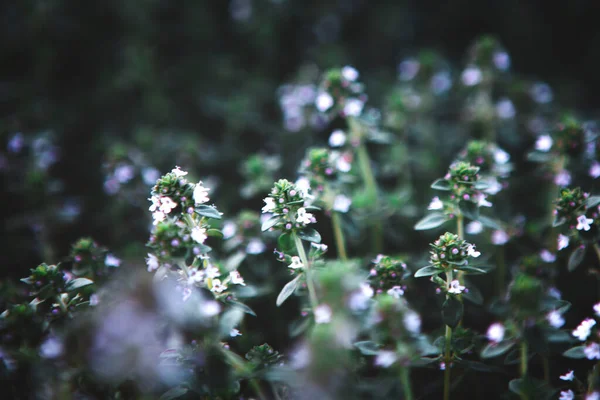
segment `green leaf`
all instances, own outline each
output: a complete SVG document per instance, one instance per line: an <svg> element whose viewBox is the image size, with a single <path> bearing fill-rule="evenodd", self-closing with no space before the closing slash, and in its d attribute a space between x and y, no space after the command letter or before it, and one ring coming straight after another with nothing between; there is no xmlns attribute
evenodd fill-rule
<svg viewBox="0 0 600 400"><path fill-rule="evenodd" d="M565 223L567 218L563 217L556 216L552 224L553 227L557 227Z"/></svg>
<svg viewBox="0 0 600 400"><path fill-rule="evenodd" d="M484 274L488 272L488 270L483 269L472 266L466 265L462 266L457 266L455 269L459 270L467 274L475 275L480 274Z"/></svg>
<svg viewBox="0 0 600 400"><path fill-rule="evenodd" d="M302 318L292 322L289 327L289 333L290 337L296 337L300 335L308 329L313 319L309 318Z"/></svg>
<svg viewBox="0 0 600 400"><path fill-rule="evenodd" d="M76 290L80 288L94 284L95 283L91 280L86 278L77 278L72 280L67 283L66 288L67 292L75 291Z"/></svg>
<svg viewBox="0 0 600 400"><path fill-rule="evenodd" d="M448 191L450 190L450 182L442 178L440 179L438 179L432 183L431 188L439 190Z"/></svg>
<svg viewBox="0 0 600 400"><path fill-rule="evenodd" d="M501 355L509 351L515 344L515 342L510 340L505 340L498 343L490 343L483 348L480 354L481 358L493 358Z"/></svg>
<svg viewBox="0 0 600 400"><path fill-rule="evenodd" d="M261 229L263 232L268 230L272 227L276 225L279 221L280 220L279 216L273 216L267 220L262 224Z"/></svg>
<svg viewBox="0 0 600 400"><path fill-rule="evenodd" d="M304 228L298 232L298 237L303 240L316 243L320 243L321 241L321 237L319 233L319 232L312 228Z"/></svg>
<svg viewBox="0 0 600 400"><path fill-rule="evenodd" d="M203 216L210 218L216 219L220 219L222 218L221 213L219 213L215 207L204 205L199 205L198 207L197 205L195 212L200 215Z"/></svg>
<svg viewBox="0 0 600 400"><path fill-rule="evenodd" d="M184 387L175 387L164 393L164 394L160 396L159 400L170 400L175 399L184 395L189 391L189 389Z"/></svg>
<svg viewBox="0 0 600 400"><path fill-rule="evenodd" d="M424 277L439 274L443 272L443 271L438 268L434 266L428 266L421 268L415 272L414 277Z"/></svg>
<svg viewBox="0 0 600 400"><path fill-rule="evenodd" d="M250 307L243 303L236 301L232 300L228 300L227 303L230 304L233 308L237 308L245 313L256 317L257 315L256 314Z"/></svg>
<svg viewBox="0 0 600 400"><path fill-rule="evenodd" d="M380 346L376 343L372 341L362 341L354 343L354 346L358 348L360 352L364 355L374 355L378 354Z"/></svg>
<svg viewBox="0 0 600 400"><path fill-rule="evenodd" d="M492 229L501 230L503 229L501 224L493 219L486 216L480 215L479 215L477 219L483 225L487 227Z"/></svg>
<svg viewBox="0 0 600 400"><path fill-rule="evenodd" d="M278 244L279 250L284 251L282 252L287 253L289 252L295 248L295 244L291 233L289 232L284 232L279 236L278 240Z"/></svg>
<svg viewBox="0 0 600 400"><path fill-rule="evenodd" d="M549 153L535 151L527 154L527 160L529 161L543 163L548 161L551 160L552 155Z"/></svg>
<svg viewBox="0 0 600 400"><path fill-rule="evenodd" d="M435 228L440 226L450 219L445 214L441 213L433 213L426 216L417 223L414 227L415 230L427 230Z"/></svg>
<svg viewBox="0 0 600 400"><path fill-rule="evenodd" d="M586 206L589 208L594 207L600 204L600 196L592 196L588 198L586 202Z"/></svg>
<svg viewBox="0 0 600 400"><path fill-rule="evenodd" d="M502 370L496 367L490 366L480 362L468 360L460 359L461 360L457 360L457 364L461 365L468 369L475 370L473 371L488 372L502 372Z"/></svg>
<svg viewBox="0 0 600 400"><path fill-rule="evenodd" d="M299 279L303 275L299 275L291 281L286 284L281 291L278 296L276 301L276 305L279 306L284 303L286 299L294 293L298 286Z"/></svg>
<svg viewBox="0 0 600 400"><path fill-rule="evenodd" d="M468 218L472 219L473 220L477 220L479 215L479 208L477 204L470 201L461 200L459 203L459 208L461 213Z"/></svg>
<svg viewBox="0 0 600 400"><path fill-rule="evenodd" d="M219 229L211 228L209 229L208 229L206 233L208 237L209 236L214 237L223 238L223 234Z"/></svg>
<svg viewBox="0 0 600 400"><path fill-rule="evenodd" d="M575 249L571 254L568 261L568 271L572 272L573 271L580 265L584 258L586 249L585 246L580 246Z"/></svg>
<svg viewBox="0 0 600 400"><path fill-rule="evenodd" d="M489 188L490 186L488 182L482 181L478 181L474 183L473 188L477 189L478 190L485 190Z"/></svg>
<svg viewBox="0 0 600 400"><path fill-rule="evenodd" d="M219 323L219 331L222 337L229 337L231 330L235 328L241 321L245 312L239 308L231 308L224 313L220 318Z"/></svg>
<svg viewBox="0 0 600 400"><path fill-rule="evenodd" d="M443 304L442 309L442 319L445 324L452 328L456 327L462 318L464 310L464 306L462 302L455 296L450 295Z"/></svg>
<svg viewBox="0 0 600 400"><path fill-rule="evenodd" d="M569 332L564 331L553 328L550 328L545 331L545 337L548 342L559 343L565 343L572 342L574 338L573 338Z"/></svg>
<svg viewBox="0 0 600 400"><path fill-rule="evenodd" d="M469 290L462 293L463 298L470 301L475 304L478 305L482 305L483 303L483 297L480 290L474 285L470 285L468 286Z"/></svg>
<svg viewBox="0 0 600 400"><path fill-rule="evenodd" d="M585 351L584 353L585 346L576 346L564 352L563 355L564 356L569 358L578 359L586 358Z"/></svg>

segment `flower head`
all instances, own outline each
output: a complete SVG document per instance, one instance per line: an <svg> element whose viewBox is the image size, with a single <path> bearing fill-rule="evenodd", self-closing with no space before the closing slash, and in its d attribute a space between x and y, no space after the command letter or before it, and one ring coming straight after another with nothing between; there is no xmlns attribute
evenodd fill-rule
<svg viewBox="0 0 600 400"><path fill-rule="evenodd" d="M263 201L265 202L265 206L263 206L262 210L262 214L263 213L273 212L275 210L276 206L275 199L271 197L266 197Z"/></svg>
<svg viewBox="0 0 600 400"><path fill-rule="evenodd" d="M307 213L305 207L300 207L297 212L296 221L304 225L310 224L313 220L314 219L312 214L311 213Z"/></svg>
<svg viewBox="0 0 600 400"><path fill-rule="evenodd" d="M548 135L542 135L538 137L538 138L535 145L536 150L544 152L546 152L550 150L553 144L553 142L552 138Z"/></svg>
<svg viewBox="0 0 600 400"><path fill-rule="evenodd" d="M590 224L593 223L593 219L588 218L584 215L580 215L577 219L577 224L576 229L579 230L589 231L590 229Z"/></svg>
<svg viewBox="0 0 600 400"><path fill-rule="evenodd" d="M227 286L218 279L214 279L213 278L212 283L211 291L216 293L220 293L226 290L227 288Z"/></svg>
<svg viewBox="0 0 600 400"><path fill-rule="evenodd" d="M555 328L559 328L563 326L565 323L565 321L561 314L556 310L552 310L546 315L546 319L551 326Z"/></svg>
<svg viewBox="0 0 600 400"><path fill-rule="evenodd" d="M297 256L292 256L291 259L292 262L291 263L288 267L294 269L303 268L304 266L299 257Z"/></svg>
<svg viewBox="0 0 600 400"><path fill-rule="evenodd" d="M560 234L559 233L557 242L558 242L557 248L559 251L569 246L569 239L567 236Z"/></svg>
<svg viewBox="0 0 600 400"><path fill-rule="evenodd" d="M195 185L193 193L193 196L195 204L203 204L209 201L208 192L210 189L203 186L203 183L200 181Z"/></svg>
<svg viewBox="0 0 600 400"><path fill-rule="evenodd" d="M146 258L147 270L150 272L155 270L159 268L159 263L158 259L154 254L148 253L148 258Z"/></svg>
<svg viewBox="0 0 600 400"><path fill-rule="evenodd" d="M207 238L206 231L206 229L201 227L196 226L192 229L191 234L192 239L198 243L203 244Z"/></svg>
<svg viewBox="0 0 600 400"><path fill-rule="evenodd" d="M238 284L244 286L245 286L245 283L243 278L239 272L237 271L231 271L229 275L230 278L232 283L234 284Z"/></svg>
<svg viewBox="0 0 600 400"><path fill-rule="evenodd" d="M444 208L444 204L436 195L431 201L428 207L428 210L440 210Z"/></svg>

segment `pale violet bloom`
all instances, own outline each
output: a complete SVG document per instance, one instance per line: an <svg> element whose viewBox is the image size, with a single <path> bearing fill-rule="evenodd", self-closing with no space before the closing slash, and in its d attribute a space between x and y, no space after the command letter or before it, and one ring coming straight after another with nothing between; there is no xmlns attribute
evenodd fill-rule
<svg viewBox="0 0 600 400"><path fill-rule="evenodd" d="M450 286L448 289L448 293L456 294L460 294L461 293L465 290L465 286L460 285L460 283L458 280L454 280L450 282Z"/></svg>
<svg viewBox="0 0 600 400"><path fill-rule="evenodd" d="M263 201L265 202L265 206L262 207L262 213L272 212L275 210L276 206L275 199L271 197L266 197Z"/></svg>
<svg viewBox="0 0 600 400"><path fill-rule="evenodd" d="M444 204L436 195L431 201L428 207L428 210L439 210L443 209L444 205Z"/></svg>
<svg viewBox="0 0 600 400"><path fill-rule="evenodd" d="M95 306L99 304L99 296L97 294L93 294L90 296L89 305L91 306Z"/></svg>
<svg viewBox="0 0 600 400"><path fill-rule="evenodd" d="M196 226L192 229L191 234L192 239L198 243L203 244L207 238L206 231L206 229L201 227Z"/></svg>
<svg viewBox="0 0 600 400"><path fill-rule="evenodd" d="M367 283L362 283L359 289L350 295L348 301L348 306L351 310L355 311L359 311L367 309L369 304L369 299L373 297L374 291L372 287Z"/></svg>
<svg viewBox="0 0 600 400"><path fill-rule="evenodd" d="M111 267L119 267L121 264L121 260L110 253L106 255L105 261L105 265Z"/></svg>
<svg viewBox="0 0 600 400"><path fill-rule="evenodd" d="M354 98L349 98L345 101L344 105L344 109L343 110L345 115L350 116L358 116L360 115L362 111L364 106L364 102L358 99Z"/></svg>
<svg viewBox="0 0 600 400"><path fill-rule="evenodd" d="M291 259L291 264L287 266L289 267L288 268L296 269L305 267L301 261L299 256L292 256Z"/></svg>
<svg viewBox="0 0 600 400"><path fill-rule="evenodd" d="M299 208L297 212L296 221L300 223L301 224L306 225L312 223L314 220L313 214L306 212L306 208L302 207L300 208Z"/></svg>
<svg viewBox="0 0 600 400"><path fill-rule="evenodd" d="M540 257L544 262L549 263L556 261L556 255L552 253L547 249L543 249L540 253Z"/></svg>
<svg viewBox="0 0 600 400"><path fill-rule="evenodd" d="M465 229L467 234L475 235L481 233L483 230L483 225L481 222L477 221L473 221L466 225Z"/></svg>
<svg viewBox="0 0 600 400"><path fill-rule="evenodd" d="M207 301L202 303L202 305L200 309L201 314L205 317L212 317L217 315L221 311L221 307L218 301Z"/></svg>
<svg viewBox="0 0 600 400"><path fill-rule="evenodd" d="M561 234L558 235L557 244L557 248L559 251L569 246L569 237Z"/></svg>
<svg viewBox="0 0 600 400"><path fill-rule="evenodd" d="M321 304L315 308L314 313L315 322L318 324L328 323L331 321L332 315L332 311L330 307L326 304Z"/></svg>
<svg viewBox="0 0 600 400"><path fill-rule="evenodd" d="M484 181L487 183L488 187L483 191L488 194L495 195L503 189L503 187L501 183L494 177L490 177Z"/></svg>
<svg viewBox="0 0 600 400"><path fill-rule="evenodd" d="M240 273L236 270L237 271L231 271L229 275L229 279L230 278L232 283L244 286L246 285L243 278Z"/></svg>
<svg viewBox="0 0 600 400"><path fill-rule="evenodd" d="M421 325L421 318L417 312L409 310L404 313L403 320L404 325L406 329L410 332L417 335L420 331Z"/></svg>
<svg viewBox="0 0 600 400"><path fill-rule="evenodd" d="M210 189L203 186L202 180L196 184L193 192L193 196L195 204L201 204L205 203L209 201L208 192Z"/></svg>
<svg viewBox="0 0 600 400"><path fill-rule="evenodd" d="M577 224L576 229L579 230L589 231L590 229L590 224L593 223L593 219L588 218L584 215L580 215L577 219Z"/></svg>
<svg viewBox="0 0 600 400"><path fill-rule="evenodd" d="M160 172L156 169L151 167L147 167L142 170L142 176L143 180L146 185L154 185L156 182L160 177Z"/></svg>
<svg viewBox="0 0 600 400"><path fill-rule="evenodd" d="M539 136L535 144L535 146L536 150L544 152L548 152L551 148L553 144L553 140L550 135L542 135L540 136Z"/></svg>
<svg viewBox="0 0 600 400"><path fill-rule="evenodd" d="M229 239L235 235L237 231L237 227L235 223L231 221L225 221L223 225L222 232L224 239Z"/></svg>
<svg viewBox="0 0 600 400"><path fill-rule="evenodd" d="M360 289L361 293L366 297L370 298L373 297L374 293L374 290L368 283L364 282L362 284L361 282Z"/></svg>
<svg viewBox="0 0 600 400"><path fill-rule="evenodd" d="M395 352L394 351L386 350L382 350L378 352L374 362L375 366L380 366L385 368L389 367L396 362L398 358Z"/></svg>
<svg viewBox="0 0 600 400"><path fill-rule="evenodd" d="M333 132L332 133L329 138L329 145L332 147L340 147L345 145L347 139L346 135L344 131L338 129Z"/></svg>
<svg viewBox="0 0 600 400"><path fill-rule="evenodd" d="M230 337L235 337L240 336L242 335L238 329L232 328L234 329L231 329L230 333Z"/></svg>
<svg viewBox="0 0 600 400"><path fill-rule="evenodd" d="M227 290L227 286L218 279L213 279L212 282L212 286L210 290L213 292L217 293L221 293L226 290Z"/></svg>
<svg viewBox="0 0 600 400"><path fill-rule="evenodd" d="M497 343L501 342L504 338L505 334L505 328L503 324L498 322L491 324L488 329L486 335L487 338L490 342Z"/></svg>
<svg viewBox="0 0 600 400"><path fill-rule="evenodd" d="M559 400L573 400L574 398L574 392L570 389L566 391L561 391L560 394Z"/></svg>
<svg viewBox="0 0 600 400"><path fill-rule="evenodd" d="M132 166L127 164L122 164L124 165L119 165L116 169L115 167L114 175L117 180L121 183L125 183L129 181L133 178L135 174L135 170Z"/></svg>
<svg viewBox="0 0 600 400"><path fill-rule="evenodd" d="M556 310L552 310L546 315L546 319L551 326L555 328L559 328L563 326L565 324L565 320L560 313Z"/></svg>
<svg viewBox="0 0 600 400"><path fill-rule="evenodd" d="M480 83L483 77L481 70L475 66L469 66L462 72L461 79L464 85L468 86L472 86L476 85Z"/></svg>
<svg viewBox="0 0 600 400"><path fill-rule="evenodd" d="M400 286L394 286L388 290L387 293L389 295L397 299L403 296L404 292L403 288Z"/></svg>
<svg viewBox="0 0 600 400"><path fill-rule="evenodd" d="M147 269L150 273L151 272L159 268L159 263L158 259L154 254L148 253L148 258L146 258Z"/></svg>
<svg viewBox="0 0 600 400"><path fill-rule="evenodd" d="M412 58L407 60L403 61L399 64L398 68L399 74L399 79L405 81L410 81L416 76L419 71L420 67L420 63Z"/></svg>
<svg viewBox="0 0 600 400"><path fill-rule="evenodd" d="M594 161L592 165L590 167L588 172L591 177L595 179L599 177L600 177L600 163L599 163L596 161Z"/></svg>
<svg viewBox="0 0 600 400"><path fill-rule="evenodd" d="M538 82L533 85L530 90L530 95L536 102L545 104L551 102L553 99L553 95L552 90L548 84L542 82Z"/></svg>
<svg viewBox="0 0 600 400"><path fill-rule="evenodd" d="M560 376L560 379L566 381L573 381L574 377L574 372L575 371L571 370L569 371L563 375Z"/></svg>
<svg viewBox="0 0 600 400"><path fill-rule="evenodd" d="M334 100L331 95L326 92L321 92L317 97L315 101L315 104L317 108L320 112L324 112L328 110L333 106L334 102Z"/></svg>
<svg viewBox="0 0 600 400"><path fill-rule="evenodd" d="M598 303L593 306L593 307L595 314L600 317L600 303Z"/></svg>
<svg viewBox="0 0 600 400"><path fill-rule="evenodd" d="M497 164L506 164L510 159L510 155L505 151L499 148L498 148L494 151L493 155L494 159Z"/></svg>
<svg viewBox="0 0 600 400"><path fill-rule="evenodd" d="M430 85L431 90L437 95L441 94L449 90L452 86L452 79L450 73L447 71L442 71L437 73L431 78Z"/></svg>
<svg viewBox="0 0 600 400"><path fill-rule="evenodd" d="M351 81L355 81L358 79L359 75L358 71L354 68L350 66L346 66L342 68L341 73L344 79Z"/></svg>
<svg viewBox="0 0 600 400"><path fill-rule="evenodd" d="M496 230L492 233L491 238L491 242L495 245L502 245L506 244L509 240L510 238L508 234L503 230Z"/></svg>
<svg viewBox="0 0 600 400"><path fill-rule="evenodd" d="M348 159L343 155L339 156L341 157L337 157L336 162L336 168L341 172L348 172L350 171L352 166Z"/></svg>
<svg viewBox="0 0 600 400"><path fill-rule="evenodd" d="M335 197L333 206L333 210L339 212L344 213L348 212L349 209L351 204L352 204L352 200L348 197L340 194Z"/></svg>
<svg viewBox="0 0 600 400"><path fill-rule="evenodd" d="M516 111L514 106L511 100L505 98L501 100L496 104L496 112L497 116L501 119L511 119L516 115Z"/></svg>
<svg viewBox="0 0 600 400"><path fill-rule="evenodd" d="M589 394L585 397L585 400L600 400L600 393L598 392L593 392Z"/></svg>
<svg viewBox="0 0 600 400"><path fill-rule="evenodd" d="M554 183L558 186L568 186L571 182L571 174L566 170L562 170L555 176Z"/></svg>
<svg viewBox="0 0 600 400"><path fill-rule="evenodd" d="M62 341L57 338L53 336L51 336L43 342L40 347L40 355L45 358L52 359L56 358L62 355L64 346Z"/></svg>
<svg viewBox="0 0 600 400"><path fill-rule="evenodd" d="M174 173L177 177L181 177L187 175L188 173L189 172L182 171L179 166L177 166L173 169L172 169L171 173Z"/></svg>
<svg viewBox="0 0 600 400"><path fill-rule="evenodd" d="M260 254L264 252L266 250L266 246L263 241L257 238L253 238L251 239L250 239L246 247L246 252L249 254Z"/></svg>
<svg viewBox="0 0 600 400"><path fill-rule="evenodd" d="M475 250L475 246L471 244L468 246L467 253L468 255L475 258L479 257L481 254L480 252Z"/></svg>
<svg viewBox="0 0 600 400"><path fill-rule="evenodd" d="M510 57L506 52L502 51L498 51L493 54L493 62L496 67L497 68L502 71L506 71L510 66Z"/></svg>
<svg viewBox="0 0 600 400"><path fill-rule="evenodd" d="M483 194L484 193L480 193L473 196L477 200L477 203L478 207L492 207L493 204L491 202L487 201L487 195Z"/></svg>
<svg viewBox="0 0 600 400"><path fill-rule="evenodd" d="M600 359L600 346L599 344L595 342L590 342L584 349L584 353L587 359L591 360L596 359Z"/></svg>
<svg viewBox="0 0 600 400"><path fill-rule="evenodd" d="M596 323L596 321L590 318L587 318L580 323L580 324L572 333L573 336L578 338L580 341L584 341L588 338L591 333L591 329Z"/></svg>

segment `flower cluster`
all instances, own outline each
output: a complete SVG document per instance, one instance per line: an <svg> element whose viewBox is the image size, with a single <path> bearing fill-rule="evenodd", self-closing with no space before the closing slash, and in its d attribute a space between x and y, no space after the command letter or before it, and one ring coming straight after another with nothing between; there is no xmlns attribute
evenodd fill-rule
<svg viewBox="0 0 600 400"><path fill-rule="evenodd" d="M405 280L412 275L404 262L396 258L380 254L372 261L374 265L370 270L369 281L377 293L382 293L384 292L392 296L399 297L403 295L406 289Z"/></svg>
<svg viewBox="0 0 600 400"><path fill-rule="evenodd" d="M299 188L294 184L285 179L281 179L276 182L269 195L264 200L265 204L262 209L262 213L272 213L273 215L270 219L263 224L262 230L264 231L270 228L278 230L292 230L301 229L310 224L316 222L316 220L312 213L307 212L311 207L305 205L305 201L307 197L307 193Z"/></svg>
<svg viewBox="0 0 600 400"><path fill-rule="evenodd" d="M346 66L340 69L334 69L327 71L319 88L318 93L315 99L315 105L320 112L327 113L332 116L338 113L345 117L350 116L356 117L362 114L366 98L363 85L357 81L359 76L358 71L350 66Z"/></svg>
<svg viewBox="0 0 600 400"><path fill-rule="evenodd" d="M473 140L468 143L466 147L459 154L458 159L469 163L480 168L479 174L481 175L480 181L486 182L488 186L483 192L494 195L504 188L502 182L505 180L512 169L512 165L509 163L510 155L495 144L485 141Z"/></svg>
<svg viewBox="0 0 600 400"><path fill-rule="evenodd" d="M246 254L252 254L250 255L260 254L266 251L267 247L264 240L260 238L261 228L261 220L259 212L248 210L242 210L234 220L225 220L222 227L223 236L225 240L224 247L227 251L232 251L241 248L245 249Z"/></svg>
<svg viewBox="0 0 600 400"><path fill-rule="evenodd" d="M267 190L271 187L275 174L281 165L281 159L279 156L275 155L253 154L246 159L241 166L240 171L246 181L240 192L243 198L249 198Z"/></svg>
<svg viewBox="0 0 600 400"><path fill-rule="evenodd" d="M468 265L469 260L480 256L480 252L475 250L475 246L460 238L456 235L448 232L439 237L434 243L430 244L431 248L430 255L430 265L442 271L450 269L458 269Z"/></svg>

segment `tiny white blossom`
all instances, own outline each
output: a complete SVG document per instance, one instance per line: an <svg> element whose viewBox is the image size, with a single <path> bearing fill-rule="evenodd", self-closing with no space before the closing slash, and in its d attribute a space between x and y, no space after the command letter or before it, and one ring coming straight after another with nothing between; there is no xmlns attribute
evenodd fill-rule
<svg viewBox="0 0 600 400"><path fill-rule="evenodd" d="M344 114L348 116L358 116L360 115L362 111L364 106L364 102L358 99L354 98L350 98L345 101L344 108Z"/></svg>
<svg viewBox="0 0 600 400"><path fill-rule="evenodd" d="M538 137L538 138L535 145L536 150L544 152L546 152L550 150L553 144L553 140L550 135L542 135Z"/></svg>
<svg viewBox="0 0 600 400"><path fill-rule="evenodd" d="M191 270L193 271L190 271L190 275L188 278L188 284L193 285L202 282L204 279L204 271L195 270Z"/></svg>
<svg viewBox="0 0 600 400"><path fill-rule="evenodd" d="M315 322L318 324L328 323L331 321L332 315L332 311L330 307L326 304L321 304L315 308L314 314Z"/></svg>
<svg viewBox="0 0 600 400"><path fill-rule="evenodd" d="M590 229L590 224L593 223L593 219L588 218L584 215L580 215L577 219L577 224L576 229L579 230L589 231Z"/></svg>
<svg viewBox="0 0 600 400"><path fill-rule="evenodd" d="M301 192L302 197L307 197L311 189L310 186L310 182L307 178L303 177L300 177L295 183L296 189L300 192Z"/></svg>
<svg viewBox="0 0 600 400"><path fill-rule="evenodd" d="M148 253L148 258L146 259L147 269L150 272L155 270L159 268L159 263L158 259L154 254Z"/></svg>
<svg viewBox="0 0 600 400"><path fill-rule="evenodd" d="M229 275L230 278L232 283L234 284L238 284L244 286L245 286L245 283L243 278L239 272L237 271L231 271Z"/></svg>
<svg viewBox="0 0 600 400"><path fill-rule="evenodd" d="M303 268L304 266L300 259L300 257L296 256L292 256L291 259L291 264L287 267L294 269Z"/></svg>
<svg viewBox="0 0 600 400"><path fill-rule="evenodd" d="M474 195L474 197L477 201L477 205L480 207L492 207L493 204L491 202L487 201L487 195L483 193L478 193L480 194Z"/></svg>
<svg viewBox="0 0 600 400"><path fill-rule="evenodd" d="M202 180L195 185L193 193L193 196L195 204L201 204L205 203L209 201L208 192L210 189L203 186Z"/></svg>
<svg viewBox="0 0 600 400"><path fill-rule="evenodd" d="M543 249L540 253L540 258L545 262L550 263L556 261L556 255L552 253L547 249Z"/></svg>
<svg viewBox="0 0 600 400"><path fill-rule="evenodd" d="M448 293L456 294L460 294L461 293L465 290L465 286L460 285L460 283L458 280L454 280L450 282L450 286L448 289Z"/></svg>
<svg viewBox="0 0 600 400"><path fill-rule="evenodd" d="M557 242L558 242L557 248L559 251L569 246L569 237L561 234L560 235L559 233Z"/></svg>
<svg viewBox="0 0 600 400"><path fill-rule="evenodd" d="M596 359L600 359L600 346L599 344L595 342L590 342L584 349L584 353L587 359L591 360Z"/></svg>
<svg viewBox="0 0 600 400"><path fill-rule="evenodd" d="M166 215L164 212L160 211L156 211L152 214L153 220L153 225L156 225L166 219Z"/></svg>
<svg viewBox="0 0 600 400"><path fill-rule="evenodd" d="M181 177L187 175L188 173L189 172L182 171L179 166L175 166L177 167L173 169L172 170L171 172L175 174L177 177Z"/></svg>
<svg viewBox="0 0 600 400"><path fill-rule="evenodd" d="M587 340L587 339L591 333L591 329L596 323L596 321L590 318L586 318L586 319L582 321L578 327L572 332L572 335L576 337L581 341L583 341Z"/></svg>
<svg viewBox="0 0 600 400"><path fill-rule="evenodd" d="M387 293L389 295L397 299L404 295L404 291L401 286L394 286L388 290Z"/></svg>
<svg viewBox="0 0 600 400"><path fill-rule="evenodd" d="M489 341L494 343L498 343L502 341L504 338L505 332L505 328L503 324L498 322L491 324L488 329L486 335Z"/></svg>
<svg viewBox="0 0 600 400"><path fill-rule="evenodd" d="M443 209L444 205L444 204L436 195L431 201L428 207L428 210L439 210Z"/></svg>
<svg viewBox="0 0 600 400"><path fill-rule="evenodd" d="M174 202L170 197L166 196L161 196L160 201L159 211L163 212L165 215L170 213L173 209L177 207L177 203Z"/></svg>
<svg viewBox="0 0 600 400"><path fill-rule="evenodd" d="M221 308L218 302L216 301L205 301L207 302L203 302L200 310L202 315L206 317L211 317L216 315L220 312Z"/></svg>
<svg viewBox="0 0 600 400"><path fill-rule="evenodd" d="M343 146L346 142L346 135L343 131L338 129L333 132L332 133L329 138L329 145L332 147L339 147Z"/></svg>
<svg viewBox="0 0 600 400"><path fill-rule="evenodd" d="M236 234L237 230L237 227L235 223L231 221L225 221L223 225L222 232L224 239L228 239L232 237Z"/></svg>
<svg viewBox="0 0 600 400"><path fill-rule="evenodd" d="M220 276L221 274L220 269L212 265L209 265L204 271L207 277L211 279L213 279Z"/></svg>
<svg viewBox="0 0 600 400"><path fill-rule="evenodd" d="M266 250L266 246L263 241L257 238L253 238L251 239L250 239L246 247L246 252L249 254L260 254L264 252Z"/></svg>
<svg viewBox="0 0 600 400"><path fill-rule="evenodd" d="M325 244L320 244L312 242L311 243L311 247L312 247L324 253L325 252L328 250L328 246Z"/></svg>
<svg viewBox="0 0 600 400"><path fill-rule="evenodd" d="M488 187L483 191L486 193L491 195L495 195L503 189L503 187L501 183L500 182L499 183L497 178L493 177L488 177L485 181L488 185Z"/></svg>
<svg viewBox="0 0 600 400"><path fill-rule="evenodd" d="M481 254L480 252L475 250L475 246L471 244L468 246L467 253L468 255L475 258L479 257Z"/></svg>
<svg viewBox="0 0 600 400"><path fill-rule="evenodd" d="M272 212L275 210L276 206L275 199L269 196L270 197L266 197L263 201L265 202L265 206L262 207L262 213Z"/></svg>
<svg viewBox="0 0 600 400"><path fill-rule="evenodd" d="M573 400L574 398L574 393L572 390L569 390L565 391L561 391L560 394L559 400Z"/></svg>
<svg viewBox="0 0 600 400"><path fill-rule="evenodd" d="M240 335L242 335L239 330L234 328L235 329L231 329L230 333L230 337L242 336Z"/></svg>
<svg viewBox="0 0 600 400"><path fill-rule="evenodd" d="M600 318L600 303L596 303L593 307L594 313L595 311L596 316L599 316Z"/></svg>
<svg viewBox="0 0 600 400"><path fill-rule="evenodd" d="M315 104L317 108L320 112L324 112L328 110L333 106L334 102L332 96L325 92L321 92L317 97L315 101Z"/></svg>
<svg viewBox="0 0 600 400"><path fill-rule="evenodd" d="M571 182L571 174L566 170L562 170L555 176L554 183L558 186L568 186Z"/></svg>
<svg viewBox="0 0 600 400"><path fill-rule="evenodd" d="M599 176L600 178L600 163L599 163L596 161L594 161L592 165L590 167L588 172L591 177L595 179L597 179Z"/></svg>
<svg viewBox="0 0 600 400"><path fill-rule="evenodd" d="M494 245L502 245L508 242L510 238L508 234L503 230L496 230L492 233L491 238L491 240Z"/></svg>
<svg viewBox="0 0 600 400"><path fill-rule="evenodd" d="M196 226L192 229L191 234L192 239L198 243L203 244L207 238L206 231L206 229L201 227Z"/></svg>
<svg viewBox="0 0 600 400"><path fill-rule="evenodd" d="M565 324L565 320L560 313L556 310L552 310L546 315L546 319L551 326L555 328L559 328L563 326Z"/></svg>
<svg viewBox="0 0 600 400"><path fill-rule="evenodd" d="M344 213L348 212L349 209L351 204L352 204L352 200L348 197L344 195L340 194L335 197L333 206L333 210L339 212Z"/></svg>
<svg viewBox="0 0 600 400"><path fill-rule="evenodd" d="M404 313L403 320L404 325L407 330L412 333L416 334L420 332L421 324L421 318L418 313L413 311L409 310Z"/></svg>
<svg viewBox="0 0 600 400"><path fill-rule="evenodd" d="M380 366L386 368L390 366L396 362L398 358L395 352L394 351L386 350L382 350L378 352L376 357L374 363L376 366Z"/></svg>
<svg viewBox="0 0 600 400"><path fill-rule="evenodd" d="M560 376L560 379L566 381L573 381L574 377L574 372L575 371L571 370L569 371L563 375Z"/></svg>
<svg viewBox="0 0 600 400"><path fill-rule="evenodd" d="M496 163L499 164L506 164L510 159L510 155L505 151L499 148L497 148L494 152L493 156Z"/></svg>
<svg viewBox="0 0 600 400"><path fill-rule="evenodd" d="M354 68L350 66L346 66L342 68L341 73L343 77L347 80L352 81L356 81L354 80L358 79L359 75L358 71Z"/></svg>
<svg viewBox="0 0 600 400"><path fill-rule="evenodd" d="M106 255L105 261L105 265L111 267L119 267L121 263L121 260L110 253Z"/></svg>
<svg viewBox="0 0 600 400"><path fill-rule="evenodd" d="M475 235L481 233L483 230L483 225L481 222L477 221L473 221L466 225L465 229L467 234Z"/></svg>
<svg viewBox="0 0 600 400"><path fill-rule="evenodd" d="M300 207L297 212L296 221L304 225L310 224L313 220L313 216L311 213L307 213L305 207Z"/></svg>
<svg viewBox="0 0 600 400"><path fill-rule="evenodd" d="M348 172L352 169L352 165L345 156L342 155L336 159L336 168L341 172Z"/></svg>
<svg viewBox="0 0 600 400"><path fill-rule="evenodd" d="M468 66L463 72L461 78L464 85L468 86L472 86L476 85L481 82L482 78L482 73L480 69L474 66Z"/></svg>
<svg viewBox="0 0 600 400"><path fill-rule="evenodd" d="M227 286L218 279L213 279L212 282L212 286L210 290L213 292L218 293L220 293L226 290L227 288Z"/></svg>

